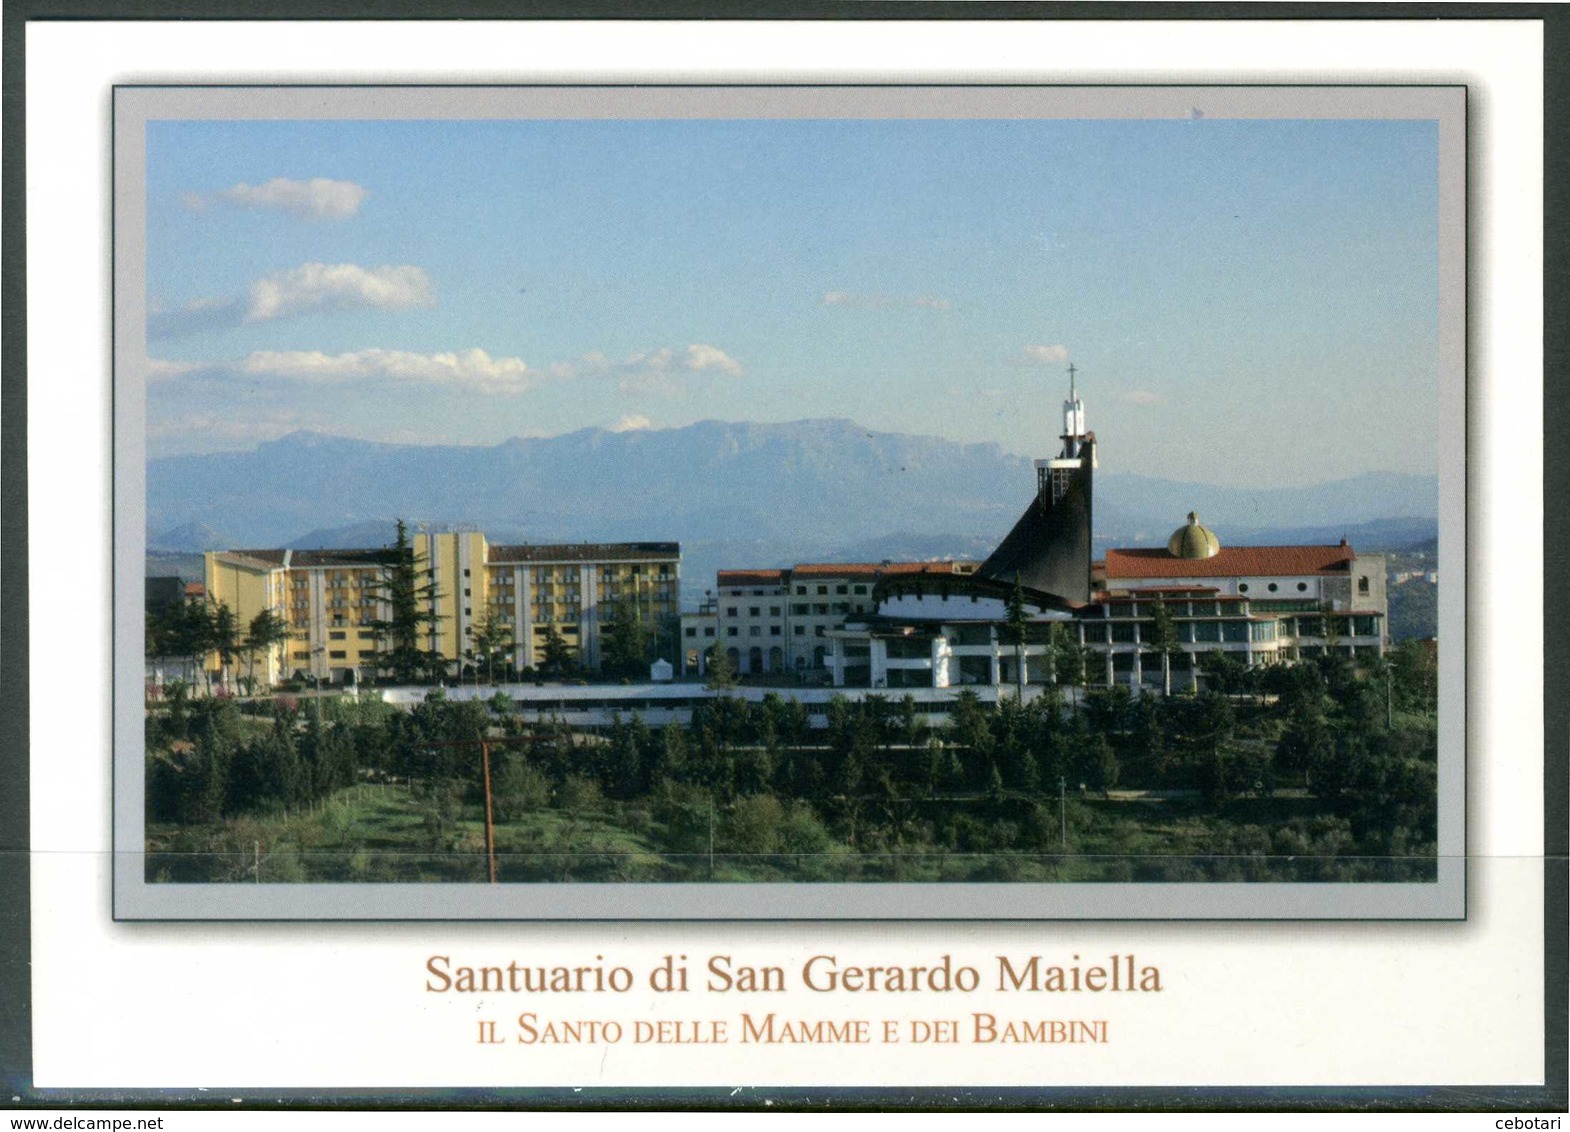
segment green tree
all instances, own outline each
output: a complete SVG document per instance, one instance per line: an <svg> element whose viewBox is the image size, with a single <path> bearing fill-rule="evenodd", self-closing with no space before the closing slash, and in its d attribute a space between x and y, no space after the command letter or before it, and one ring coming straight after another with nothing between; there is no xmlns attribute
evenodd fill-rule
<svg viewBox="0 0 1570 1132"><path fill-rule="evenodd" d="M212 620L210 608L204 600L188 599L168 604L162 609L148 615L145 646L149 659L178 658L186 664L193 683L200 672L205 677L205 659L212 647Z"/></svg>
<svg viewBox="0 0 1570 1132"><path fill-rule="evenodd" d="M1161 657L1164 695L1171 696L1171 656L1178 646L1178 637L1174 620L1165 602L1158 599L1152 603L1151 619L1146 625L1149 636L1146 644Z"/></svg>
<svg viewBox="0 0 1570 1132"><path fill-rule="evenodd" d="M1025 604L1021 582L1016 572L1013 589L1007 603L1005 619L1001 629L1001 636L1005 642L1013 646L1016 659L1015 674L1018 695L1022 699L1027 681L1025 647L1029 632L1030 616Z"/></svg>
<svg viewBox="0 0 1570 1132"><path fill-rule="evenodd" d="M237 620L233 611L225 602L219 601L210 610L210 649L218 656L219 665L220 685L227 688L229 681L229 670L241 648L240 634Z"/></svg>
<svg viewBox="0 0 1570 1132"><path fill-rule="evenodd" d="M374 587L375 594L389 609L389 617L370 622L378 643L377 671L390 674L398 683L412 683L434 671L443 671L446 665L439 653L422 646L422 639L437 623L436 604L439 598L430 568L416 553L403 520L398 519L395 544L384 551L379 579Z"/></svg>
<svg viewBox="0 0 1570 1132"><path fill-rule="evenodd" d="M707 674L707 687L713 690L724 690L734 687L737 680L735 666L731 661L728 652L721 643L717 643L708 650L706 670Z"/></svg>
<svg viewBox="0 0 1570 1132"><path fill-rule="evenodd" d="M247 683L254 683L254 668L258 658L267 656L273 648L286 643L291 639L291 631L286 620L269 609L264 609L252 618L240 648L247 658Z"/></svg>
<svg viewBox="0 0 1570 1132"><path fill-rule="evenodd" d="M474 627L472 633L472 647L475 658L485 669L487 681L494 683L498 661L506 668L511 668L514 654L514 638L512 625L493 608L488 608Z"/></svg>
<svg viewBox="0 0 1570 1132"><path fill-rule="evenodd" d="M604 675L615 677L647 677L649 650L652 638L650 628L635 605L621 601L610 605L610 615L602 638L603 644L601 670Z"/></svg>
<svg viewBox="0 0 1570 1132"><path fill-rule="evenodd" d="M572 650L554 624L547 626L544 648L540 669L543 674L554 677L559 677L569 674L576 669L576 658Z"/></svg>

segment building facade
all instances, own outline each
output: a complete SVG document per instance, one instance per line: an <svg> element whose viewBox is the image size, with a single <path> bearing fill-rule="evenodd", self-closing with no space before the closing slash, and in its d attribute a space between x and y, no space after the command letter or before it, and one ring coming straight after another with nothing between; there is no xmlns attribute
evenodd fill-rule
<svg viewBox="0 0 1570 1132"><path fill-rule="evenodd" d="M646 543L491 546L479 531L414 534L411 539L417 571L421 574L422 647L444 659L453 678L477 663L477 636L482 627L501 624L511 638L510 664L519 669L540 665L550 632L559 634L579 663L590 670L600 667L602 627L629 611L670 648L676 632L680 555L677 543ZM291 636L255 666L255 678L272 684L294 676L342 685L363 682L376 674L385 643L377 626L392 616L386 588L391 557L388 548L336 550L265 549L210 552L204 557L208 601L229 605L242 629L265 608L285 619Z"/></svg>
<svg viewBox="0 0 1570 1132"><path fill-rule="evenodd" d="M974 562L912 563L805 563L786 568L718 571L714 596L706 600L699 610L681 615L683 673L702 674L706 669L708 650L717 643L727 650L732 667L738 675L759 676L775 675L827 681L831 676L832 634L875 612L873 590L881 578L931 572L968 575L978 567Z"/></svg>

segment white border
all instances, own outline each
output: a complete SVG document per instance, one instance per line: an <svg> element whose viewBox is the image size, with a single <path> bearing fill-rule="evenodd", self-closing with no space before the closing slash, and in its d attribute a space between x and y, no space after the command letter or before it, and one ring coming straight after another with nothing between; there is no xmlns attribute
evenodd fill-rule
<svg viewBox="0 0 1570 1132"><path fill-rule="evenodd" d="M269 1086L647 1083L1340 1084L1536 1083L1542 1081L1541 528L1541 27L1531 22L1350 23L654 24L35 24L28 27L29 411L35 1079L39 1086ZM646 80L1230 82L1468 82L1474 135L1488 139L1474 165L1473 271L1470 784L1471 905L1466 925L1069 926L1042 936L1023 926L905 929L896 940L874 927L507 928L290 925L276 929L111 924L108 920L108 695L83 673L108 672L108 84L127 81L599 81ZM1039 1057L959 1048L865 1061L841 1056L755 1057L730 1049L699 1063L655 1050L633 1063L599 1049L504 1065L477 1058L449 1033L460 1004L421 997L418 965L433 941L465 950L558 950L569 958L614 944L638 963L667 949L734 949L795 963L826 938L844 952L926 955L945 947L986 955L1002 948L1155 952L1182 989L1133 1012L1115 1059L1066 1058L1044 1071ZM333 1022L346 1016L381 1040L345 1043Z"/></svg>

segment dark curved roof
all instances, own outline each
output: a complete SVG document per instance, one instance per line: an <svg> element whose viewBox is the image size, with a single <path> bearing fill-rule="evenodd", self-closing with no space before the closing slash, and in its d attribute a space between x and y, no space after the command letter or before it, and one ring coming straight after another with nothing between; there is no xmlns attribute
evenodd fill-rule
<svg viewBox="0 0 1570 1132"><path fill-rule="evenodd" d="M1075 604L1088 602L1090 594L1091 515L1092 511L1092 450L1088 444L1064 495L1055 504L1038 498L1032 500L1016 524L976 573L979 578L1013 585L1017 579L1022 588Z"/></svg>

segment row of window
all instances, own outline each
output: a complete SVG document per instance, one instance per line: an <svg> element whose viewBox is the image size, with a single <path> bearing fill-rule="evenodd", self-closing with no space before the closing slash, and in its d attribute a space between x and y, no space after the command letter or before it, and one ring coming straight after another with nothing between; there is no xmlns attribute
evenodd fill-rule
<svg viewBox="0 0 1570 1132"><path fill-rule="evenodd" d="M817 615L822 616L869 612L863 603L852 604L847 602L833 603L792 603L790 609L793 616ZM740 616L740 607L730 606L725 608L725 616L733 618ZM763 616L762 607L748 607L747 616L755 618ZM778 618L781 614L781 606L769 606L768 616Z"/></svg>

